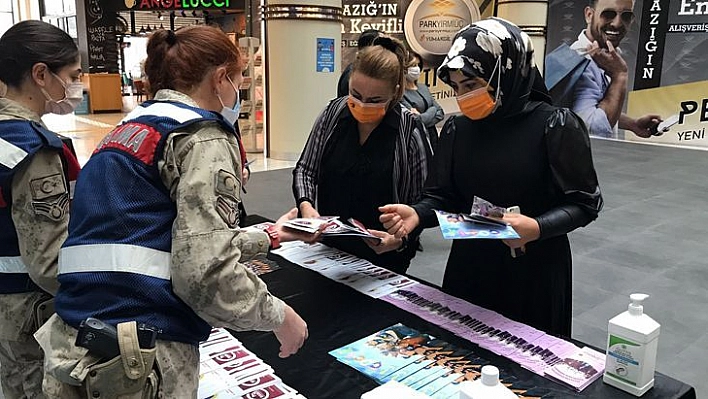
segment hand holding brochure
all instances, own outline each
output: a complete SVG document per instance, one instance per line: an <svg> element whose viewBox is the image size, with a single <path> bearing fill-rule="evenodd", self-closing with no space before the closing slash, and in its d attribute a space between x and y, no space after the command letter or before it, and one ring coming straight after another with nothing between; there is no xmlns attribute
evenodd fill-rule
<svg viewBox="0 0 708 399"><path fill-rule="evenodd" d="M471 215L459 214L454 214L437 210L436 213L442 234L445 239L518 239L520 237L512 227L502 222L486 220L479 216L475 217Z"/></svg>
<svg viewBox="0 0 708 399"><path fill-rule="evenodd" d="M366 229L362 223L352 218L345 222L336 216L322 216L318 218L298 218L287 221L282 225L285 227L310 233L314 233L323 228L322 232L322 236L329 237L341 237L348 236L366 238L380 243L382 239L373 235Z"/></svg>
<svg viewBox="0 0 708 399"><path fill-rule="evenodd" d="M470 214L454 214L441 211L435 210L444 239L517 239L521 237L518 234L512 227L502 220L504 214L509 211L504 208L496 206L485 200L475 196L473 202Z"/></svg>

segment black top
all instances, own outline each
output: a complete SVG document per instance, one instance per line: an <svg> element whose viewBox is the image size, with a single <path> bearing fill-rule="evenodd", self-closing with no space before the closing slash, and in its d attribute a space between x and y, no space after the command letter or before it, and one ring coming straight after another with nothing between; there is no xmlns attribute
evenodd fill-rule
<svg viewBox="0 0 708 399"><path fill-rule="evenodd" d="M527 244L525 255L513 258L508 247L499 240L454 240L443 282L443 289L454 295L550 333L570 336L572 295L571 254L566 233L595 219L603 204L592 160L587 132L579 118L566 109L560 110L545 103L529 102L524 112L511 117L473 121L465 117L457 117L448 122L443 130L422 201L414 206L425 226L435 225L434 209L456 212L469 212L475 195L503 207L519 206L522 214L538 219L542 239Z"/></svg>
<svg viewBox="0 0 708 399"><path fill-rule="evenodd" d="M347 108L339 121L336 129L339 133L333 135L326 147L322 160L317 203L320 216L339 216L345 220L351 217L361 222L369 229L385 231L379 220L380 213L378 207L393 202L393 168L395 141L398 133L399 110L395 108L386 114L383 120L372 132L364 144L359 144L359 133L356 121ZM377 265L404 273L410 262L411 257L407 253L389 252L378 256L361 238L346 238L327 239L325 243L366 259Z"/></svg>

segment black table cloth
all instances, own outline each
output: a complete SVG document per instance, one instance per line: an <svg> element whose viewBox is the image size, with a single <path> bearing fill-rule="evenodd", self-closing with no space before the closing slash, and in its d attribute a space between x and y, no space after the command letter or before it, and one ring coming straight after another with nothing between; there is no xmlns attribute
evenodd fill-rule
<svg viewBox="0 0 708 399"><path fill-rule="evenodd" d="M274 368L277 375L286 383L310 399L331 398L341 399L360 398L361 394L376 387L377 383L355 370L339 362L327 352L348 344L399 322L407 326L467 349L520 379L529 389L525 395L529 397L537 397L539 393L545 393L544 398L578 398L627 399L635 397L605 384L600 379L579 393L570 388L537 375L504 358L494 354L433 324L383 301L366 296L342 284L333 281L315 272L298 266L272 253L269 258L277 261L283 268L261 276L273 294L283 299L299 313L308 324L309 338L297 354L286 359L278 358L279 343L271 332L242 332L233 334L249 349ZM696 399L695 388L657 372L654 387L641 398L658 398ZM585 344L575 342L579 347Z"/></svg>

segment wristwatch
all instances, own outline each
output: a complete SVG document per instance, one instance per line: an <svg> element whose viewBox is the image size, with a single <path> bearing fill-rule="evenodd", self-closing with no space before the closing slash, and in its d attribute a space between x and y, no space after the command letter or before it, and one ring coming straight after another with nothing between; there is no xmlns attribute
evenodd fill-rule
<svg viewBox="0 0 708 399"><path fill-rule="evenodd" d="M269 225L266 229L262 230L266 233L267 233L270 239L270 249L276 249L280 247L280 240L278 232L275 226L276 225Z"/></svg>

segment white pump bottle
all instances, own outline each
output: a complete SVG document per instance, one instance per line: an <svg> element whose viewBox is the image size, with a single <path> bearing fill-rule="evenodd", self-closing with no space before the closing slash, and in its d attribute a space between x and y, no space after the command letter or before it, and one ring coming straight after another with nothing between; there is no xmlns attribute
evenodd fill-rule
<svg viewBox="0 0 708 399"><path fill-rule="evenodd" d="M603 379L605 383L623 390L639 397L653 387L658 341L661 325L643 312L642 302L649 296L645 294L636 293L629 296L631 300L628 310L611 319L608 325L608 338L606 364Z"/></svg>

